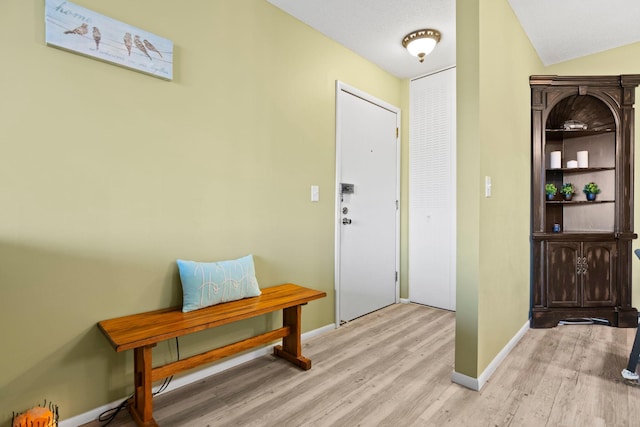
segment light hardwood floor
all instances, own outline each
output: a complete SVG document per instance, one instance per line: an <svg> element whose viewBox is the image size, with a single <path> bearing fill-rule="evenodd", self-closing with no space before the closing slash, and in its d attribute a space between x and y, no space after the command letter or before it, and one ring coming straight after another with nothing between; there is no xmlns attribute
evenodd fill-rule
<svg viewBox="0 0 640 427"><path fill-rule="evenodd" d="M413 304L398 304L386 308L344 325L336 330L304 342L303 354L314 362L312 369L306 372L271 356L266 356L165 394L158 395L154 400L154 417L160 426L216 427L221 426L567 426L640 426L640 385L622 380L620 372L626 366L635 331L598 325L575 325L544 329L529 330L479 393L450 382L454 359L454 313ZM109 426L117 427L134 427L125 409ZM100 423L92 422L85 427L98 427Z"/></svg>

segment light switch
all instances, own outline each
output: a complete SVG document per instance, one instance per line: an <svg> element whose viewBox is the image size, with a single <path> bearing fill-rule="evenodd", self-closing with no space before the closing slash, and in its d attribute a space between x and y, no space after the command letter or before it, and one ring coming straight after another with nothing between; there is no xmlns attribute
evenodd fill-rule
<svg viewBox="0 0 640 427"><path fill-rule="evenodd" d="M490 176L485 176L485 197L491 197L492 185Z"/></svg>
<svg viewBox="0 0 640 427"><path fill-rule="evenodd" d="M311 188L311 201L314 202L318 202L319 200L319 186L316 185L312 185Z"/></svg>

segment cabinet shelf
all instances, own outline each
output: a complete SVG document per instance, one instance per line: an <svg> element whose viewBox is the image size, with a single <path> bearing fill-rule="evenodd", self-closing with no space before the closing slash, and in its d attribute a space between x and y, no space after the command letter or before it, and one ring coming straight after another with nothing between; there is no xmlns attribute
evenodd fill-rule
<svg viewBox="0 0 640 427"><path fill-rule="evenodd" d="M585 173L603 171L615 170L617 168L613 167L599 167L577 168L547 168L546 171L549 172L557 172L570 173Z"/></svg>
<svg viewBox="0 0 640 427"><path fill-rule="evenodd" d="M545 129L546 132L562 132L570 134L576 134L589 135L605 133L609 132L613 132L613 129L609 128L603 128L601 129L568 129L570 130L564 129Z"/></svg>
<svg viewBox="0 0 640 427"><path fill-rule="evenodd" d="M535 232L531 234L534 241L550 240L567 241L574 241L578 240L587 241L612 241L618 238L617 233L606 231L591 231L586 230L582 231L540 232Z"/></svg>
<svg viewBox="0 0 640 427"><path fill-rule="evenodd" d="M546 204L557 205L590 205L608 203L615 203L615 200L601 200L589 201L585 200L577 201L552 200L550 201L545 201Z"/></svg>
<svg viewBox="0 0 640 427"><path fill-rule="evenodd" d="M557 129L546 129L545 132L550 136L554 138L575 138L587 136L599 135L613 132L613 129L605 128L607 129L597 129L585 130L575 129L571 130Z"/></svg>

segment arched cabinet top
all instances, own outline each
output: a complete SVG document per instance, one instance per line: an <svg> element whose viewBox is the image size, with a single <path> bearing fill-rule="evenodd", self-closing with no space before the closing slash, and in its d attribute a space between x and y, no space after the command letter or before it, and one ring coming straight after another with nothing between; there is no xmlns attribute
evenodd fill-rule
<svg viewBox="0 0 640 427"><path fill-rule="evenodd" d="M569 76L547 75L534 75L530 76L530 84L533 86L552 86L559 87L563 86L586 87L634 87L640 85L640 74L633 74L631 75L599 76Z"/></svg>
<svg viewBox="0 0 640 427"><path fill-rule="evenodd" d="M535 75L530 76L530 85L532 89L532 109L541 110L552 107L563 98L573 95L588 95L595 96L611 106L612 110L618 110L623 107L632 107L635 101L635 89L640 83L640 73L631 75L603 76L577 76Z"/></svg>
<svg viewBox="0 0 640 427"><path fill-rule="evenodd" d="M588 125L588 130L596 131L615 130L619 124L620 107L615 96L608 96L608 93L595 92L584 95L580 95L576 93L556 94L561 96L555 96L552 102L548 102L543 114L543 118L546 129L562 129L565 122L569 120L581 122Z"/></svg>
<svg viewBox="0 0 640 427"><path fill-rule="evenodd" d="M632 108L635 101L635 88L640 82L640 75L594 76L579 76L535 75L530 77L530 84L532 91L531 107L534 116L538 115L540 121L549 129L560 129L566 120L574 120L588 124L589 130L609 130L616 129L620 124L620 117L624 109Z"/></svg>

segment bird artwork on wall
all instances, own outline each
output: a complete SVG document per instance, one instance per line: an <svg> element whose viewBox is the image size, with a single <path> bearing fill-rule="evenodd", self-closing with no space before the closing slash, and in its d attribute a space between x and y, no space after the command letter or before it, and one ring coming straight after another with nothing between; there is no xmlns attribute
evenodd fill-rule
<svg viewBox="0 0 640 427"><path fill-rule="evenodd" d="M154 52L157 53L162 59L162 55L161 52L157 49L155 47L152 43L145 39L144 41L143 39L144 46L148 49L146 50Z"/></svg>
<svg viewBox="0 0 640 427"><path fill-rule="evenodd" d="M72 30L68 30L63 33L66 34L72 34L83 35L87 34L88 30L88 25L85 23L82 24L82 25Z"/></svg>
<svg viewBox="0 0 640 427"><path fill-rule="evenodd" d="M101 34L99 29L97 27L93 27L93 38L95 42L96 46L96 50L99 50L99 46L101 38Z"/></svg>
<svg viewBox="0 0 640 427"><path fill-rule="evenodd" d="M141 38L137 35L135 35L134 38L134 43L137 48L145 55L151 60L152 60L151 56L149 54L146 49L146 48L140 39Z"/></svg>
<svg viewBox="0 0 640 427"><path fill-rule="evenodd" d="M132 43L132 39L131 34L127 32L124 36L124 44L128 52L129 57L131 54Z"/></svg>
<svg viewBox="0 0 640 427"><path fill-rule="evenodd" d="M45 39L47 45L138 71L171 81L173 77L173 42L167 39L141 29L100 14L67 1L61 2L57 0L45 0L45 20L46 28Z"/></svg>

